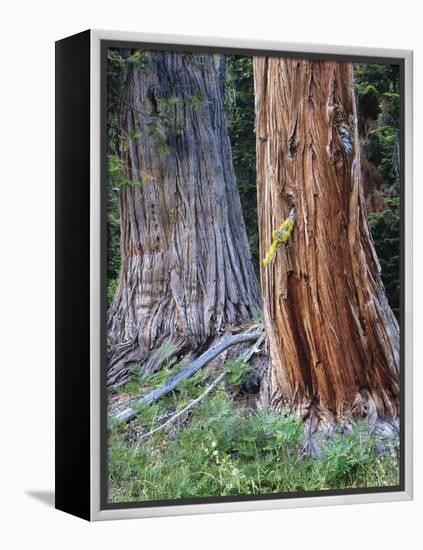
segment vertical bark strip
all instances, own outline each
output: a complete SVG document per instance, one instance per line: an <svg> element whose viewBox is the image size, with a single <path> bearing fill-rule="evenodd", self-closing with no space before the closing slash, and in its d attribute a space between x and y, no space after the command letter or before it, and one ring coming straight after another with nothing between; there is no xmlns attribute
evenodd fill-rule
<svg viewBox="0 0 423 550"><path fill-rule="evenodd" d="M114 385L127 380L130 361L140 361L144 370L156 369L161 362L160 347L165 343L175 353L191 350L196 351L229 328L253 317L261 302L258 286L252 265L234 173L221 93L221 73L224 69L212 55L195 56L169 52L150 52L143 68L130 64L127 71L120 113L120 127L123 137L120 154L127 178L136 184L124 186L120 193L121 239L121 256L122 264L118 289L108 314L109 366L109 384Z"/></svg>
<svg viewBox="0 0 423 550"><path fill-rule="evenodd" d="M365 415L394 416L398 414L399 378L399 327L386 299L380 276L380 267L368 227L360 175L360 163L352 64L326 61L254 58L256 106L257 158L260 249L263 258L272 241L272 233L295 207L297 217L290 246L279 248L273 263L268 267L261 266L261 274L265 321L270 350L271 366L268 384L271 407L297 410L303 417L326 423Z"/></svg>

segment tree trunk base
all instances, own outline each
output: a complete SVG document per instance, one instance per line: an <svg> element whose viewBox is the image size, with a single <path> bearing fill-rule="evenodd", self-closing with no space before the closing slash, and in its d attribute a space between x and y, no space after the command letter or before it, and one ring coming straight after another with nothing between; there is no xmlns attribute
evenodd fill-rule
<svg viewBox="0 0 423 550"><path fill-rule="evenodd" d="M195 346L187 344L186 340L179 340L162 338L163 344L156 347L147 354L142 354L136 340L127 342L113 348L109 354L108 363L109 365L107 377L107 383L109 390L114 390L128 381L133 373L136 365L138 369L139 376L156 372L168 361L176 357L183 358L185 362L191 362L202 353L206 350L221 342L223 338L236 335L240 327L232 327L232 330L227 330L208 339L204 344ZM262 330L261 325L250 327L246 334L255 330L259 332ZM238 352L242 344L234 347L234 350Z"/></svg>
<svg viewBox="0 0 423 550"><path fill-rule="evenodd" d="M352 433L357 424L357 419L352 419L329 422L322 422L320 416L316 421L316 417L308 419L304 422L304 435L301 448L301 453L313 456L318 458L322 457L324 449L328 441L341 434L346 436ZM372 425L370 421L362 431L363 438L373 436L374 451L378 454L386 454L392 451L397 445L399 441L400 427L399 417L387 417L385 418L377 418Z"/></svg>
<svg viewBox="0 0 423 550"><path fill-rule="evenodd" d="M285 404L283 399L275 385L271 380L271 373L270 368L263 377L261 382L260 393L256 408L277 411L283 414L294 414L304 422L304 437L301 452L319 457L326 442L337 434L350 434L361 419L367 422L366 434L380 436L375 438L376 451L381 454L392 448L398 441L400 432L399 405L396 401L390 408L393 413L386 415L380 412L381 404L377 395L373 395L367 390L363 390L357 394L353 404L340 414L335 414L309 399L290 406Z"/></svg>
<svg viewBox="0 0 423 550"><path fill-rule="evenodd" d="M186 342L181 340L166 342L166 346L159 346L146 354L142 354L136 340L132 342L128 342L114 348L112 352L109 356L109 365L107 379L108 388L112 390L128 382L136 366L140 375L154 373L173 357L183 356L189 360L201 350L188 350Z"/></svg>

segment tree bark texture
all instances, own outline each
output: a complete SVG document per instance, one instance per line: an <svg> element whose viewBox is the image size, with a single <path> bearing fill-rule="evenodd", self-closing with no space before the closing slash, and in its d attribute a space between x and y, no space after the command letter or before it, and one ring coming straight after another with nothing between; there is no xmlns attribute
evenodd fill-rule
<svg viewBox="0 0 423 550"><path fill-rule="evenodd" d="M267 385L267 406L295 411L315 425L327 426L353 418L369 415L396 416L399 411L399 327L386 299L380 275L380 267L369 230L360 176L360 161L352 63L259 57L254 59L256 110L258 194L260 247L262 259L272 242L272 231L286 219L291 209L295 208L296 220L289 246L279 248L274 261L268 267L260 266L265 320L271 362Z"/></svg>
<svg viewBox="0 0 423 550"><path fill-rule="evenodd" d="M130 362L139 361L144 372L158 368L163 360L162 347L170 347L172 354L192 351L197 352L231 327L249 320L261 305L261 298L251 259L232 162L231 151L223 107L221 77L224 67L214 55L190 55L168 52L150 52L143 68L130 64L126 74L120 112L120 131L124 137L120 149L120 156L127 178L136 184L123 186L120 192L121 239L121 270L119 283L114 300L108 312L109 384L114 386L128 379Z"/></svg>

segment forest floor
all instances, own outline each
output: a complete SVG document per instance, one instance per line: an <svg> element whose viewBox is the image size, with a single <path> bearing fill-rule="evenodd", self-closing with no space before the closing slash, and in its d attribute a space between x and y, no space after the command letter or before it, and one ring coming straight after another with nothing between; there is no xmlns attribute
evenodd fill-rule
<svg viewBox="0 0 423 550"><path fill-rule="evenodd" d="M132 400L160 386L184 366L184 362L178 363L170 361L157 373L141 377L136 374L109 399L108 473L110 502L122 502L186 498L313 491L346 488L394 486L399 484L399 441L387 441L383 434L370 433L365 420L359 422L347 433L338 432L324 443L318 456L312 456L304 452L304 432L302 422L296 418L258 409L259 381L266 367L266 357L257 357L249 364L227 356L218 358L156 403L138 407L136 418L128 423L117 422L113 417ZM223 381L195 406L179 416L175 416L201 395L213 382L224 366L228 372ZM176 419L165 424L171 417Z"/></svg>

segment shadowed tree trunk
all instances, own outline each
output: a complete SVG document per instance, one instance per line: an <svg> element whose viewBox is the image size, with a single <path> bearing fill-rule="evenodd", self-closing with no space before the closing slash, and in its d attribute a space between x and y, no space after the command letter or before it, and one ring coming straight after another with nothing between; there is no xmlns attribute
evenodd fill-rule
<svg viewBox="0 0 423 550"><path fill-rule="evenodd" d="M386 200L382 190L384 185L383 179L376 166L368 160L366 153L362 147L360 147L361 167L361 179L365 201L366 209L367 213L376 212L380 212L388 208Z"/></svg>
<svg viewBox="0 0 423 550"><path fill-rule="evenodd" d="M140 362L143 372L157 369L167 356L189 352L198 352L231 327L252 318L260 305L260 295L251 260L232 163L231 152L222 102L221 77L224 67L216 56L153 52L146 55L142 66L128 63L120 111L120 157L125 177L130 181L120 189L121 243L121 270L118 288L108 313L109 385L116 385L128 379L131 362Z"/></svg>
<svg viewBox="0 0 423 550"><path fill-rule="evenodd" d="M324 61L254 58L256 104L258 199L261 258L265 256L273 240L272 233L288 216L291 209L295 209L296 220L289 246L278 248L274 261L267 267L261 264L261 273L265 323L269 346L271 365L262 398L268 407L297 411L313 430L329 428L336 423L359 417L395 417L399 412L399 327L386 299L380 276L380 268L368 226L360 177L360 164L352 64Z"/></svg>

